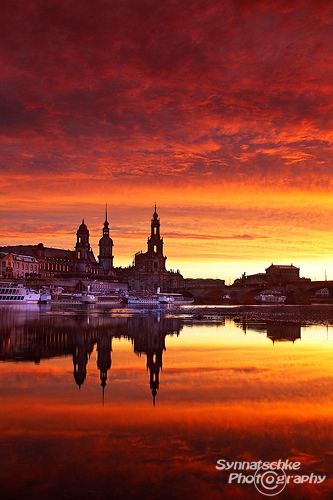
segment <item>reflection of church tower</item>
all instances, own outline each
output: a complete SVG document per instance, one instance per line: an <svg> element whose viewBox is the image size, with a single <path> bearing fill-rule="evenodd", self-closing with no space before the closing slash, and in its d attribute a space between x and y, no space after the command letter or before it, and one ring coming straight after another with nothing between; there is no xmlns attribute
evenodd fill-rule
<svg viewBox="0 0 333 500"><path fill-rule="evenodd" d="M158 318L150 317L145 318L145 327L141 325L140 331L134 337L134 351L140 354L145 353L147 357L146 367L150 374L150 388L152 393L154 406L155 404L155 400L159 386L159 374L162 368L162 358L163 350L165 350L165 336L166 332L162 326L164 323L159 321Z"/></svg>
<svg viewBox="0 0 333 500"><path fill-rule="evenodd" d="M76 254L76 258L77 260L81 260L83 261L88 259L89 254L90 250L89 237L89 231L83 220L77 231L77 241L75 247Z"/></svg>
<svg viewBox="0 0 333 500"><path fill-rule="evenodd" d="M113 241L109 235L109 224L107 218L107 205L106 207L106 215L104 224L103 229L103 235L99 242L99 263L103 268L106 275L113 267L113 254L112 256Z"/></svg>
<svg viewBox="0 0 333 500"><path fill-rule="evenodd" d="M88 361L89 353L89 346L87 346L84 337L85 336L81 333L77 335L74 347L73 357L74 373L74 378L76 382L79 387L79 389L84 382L86 377L86 369Z"/></svg>
<svg viewBox="0 0 333 500"><path fill-rule="evenodd" d="M149 368L150 376L150 386L152 393L154 407L158 388L159 388L159 373L162 368L162 353L163 349L156 350L147 350L147 371Z"/></svg>
<svg viewBox="0 0 333 500"><path fill-rule="evenodd" d="M104 389L106 385L107 376L107 372L111 366L111 361L112 341L111 337L107 334L101 334L98 340L97 345L97 366L100 371L100 375L101 385L103 389L103 402L104 400Z"/></svg>

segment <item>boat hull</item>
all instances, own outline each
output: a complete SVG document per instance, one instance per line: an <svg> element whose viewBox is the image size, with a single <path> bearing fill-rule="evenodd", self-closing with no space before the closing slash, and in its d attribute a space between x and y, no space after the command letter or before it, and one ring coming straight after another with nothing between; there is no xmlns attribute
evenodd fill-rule
<svg viewBox="0 0 333 500"><path fill-rule="evenodd" d="M0 304L37 304L40 299L40 293L35 292L34 290L30 290L22 285L16 285L9 283L2 283L0 286Z"/></svg>
<svg viewBox="0 0 333 500"><path fill-rule="evenodd" d="M174 306L189 305L193 303L195 299L189 298L185 298L180 294L166 293L158 293L147 296L141 296L137 295L137 296L133 295L133 296L129 295L127 298L128 304L133 305L152 305L156 306L161 305L170 305Z"/></svg>
<svg viewBox="0 0 333 500"><path fill-rule="evenodd" d="M128 297L128 304L133 305L159 305L161 304L158 299L144 298Z"/></svg>

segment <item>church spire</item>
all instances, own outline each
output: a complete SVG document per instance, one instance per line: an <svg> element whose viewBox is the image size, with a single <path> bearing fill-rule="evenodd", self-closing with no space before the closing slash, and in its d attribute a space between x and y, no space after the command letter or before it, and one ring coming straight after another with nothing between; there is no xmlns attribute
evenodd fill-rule
<svg viewBox="0 0 333 500"><path fill-rule="evenodd" d="M151 234L149 238L148 239L148 252L151 254L156 254L163 255L163 238L161 238L160 233L160 222L156 209L156 202L155 204L153 216L151 220Z"/></svg>
<svg viewBox="0 0 333 500"><path fill-rule="evenodd" d="M105 220L102 231L102 237L99 242L99 262L102 266L106 275L112 270L113 266L113 254L112 256L113 241L110 237L110 232L108 220L108 208L106 202L105 209Z"/></svg>
<svg viewBox="0 0 333 500"><path fill-rule="evenodd" d="M156 220L154 221L158 220L158 215L156 209L157 211L156 205L156 201L155 203L154 208L153 219L151 220Z"/></svg>

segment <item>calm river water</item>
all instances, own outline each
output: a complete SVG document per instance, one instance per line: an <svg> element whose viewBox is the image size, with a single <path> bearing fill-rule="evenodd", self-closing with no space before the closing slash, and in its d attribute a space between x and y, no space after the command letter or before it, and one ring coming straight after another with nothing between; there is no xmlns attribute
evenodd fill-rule
<svg viewBox="0 0 333 500"><path fill-rule="evenodd" d="M60 309L53 306L0 306L0 388L1 392L0 431L0 499L157 499L262 499L268 496L285 499L330 499L333 494L333 325L304 325L296 322L247 322L226 317L195 319L190 315L172 315L167 312L146 314L124 309L102 310L71 306Z"/></svg>

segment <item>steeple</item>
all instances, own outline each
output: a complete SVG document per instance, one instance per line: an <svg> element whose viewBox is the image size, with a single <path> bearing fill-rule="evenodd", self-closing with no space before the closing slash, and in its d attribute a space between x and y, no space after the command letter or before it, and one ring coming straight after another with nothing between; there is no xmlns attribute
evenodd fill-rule
<svg viewBox="0 0 333 500"><path fill-rule="evenodd" d="M148 237L148 253L152 254L156 254L163 255L163 238L160 237L160 222L156 209L156 202L155 204L153 216L151 220L151 234L149 239Z"/></svg>
<svg viewBox="0 0 333 500"><path fill-rule="evenodd" d="M163 252L163 239L160 234L160 220L157 211L156 202L151 220L151 233L147 240L147 252L143 253L139 252L135 255L133 275L134 280L133 287L143 287L143 283L145 283L145 289L157 290L158 287L164 288L167 275L165 264L167 259ZM137 278L140 280L138 285Z"/></svg>
<svg viewBox="0 0 333 500"><path fill-rule="evenodd" d="M99 242L99 262L102 266L106 275L112 270L113 266L113 256L112 254L113 242L109 234L110 233L109 228L108 218L107 203L106 205L105 216L105 220L102 231L102 237Z"/></svg>
<svg viewBox="0 0 333 500"><path fill-rule="evenodd" d="M104 225L102 235L103 233L103 238L104 236L109 237L109 225L107 215L107 203L106 205L106 213Z"/></svg>

